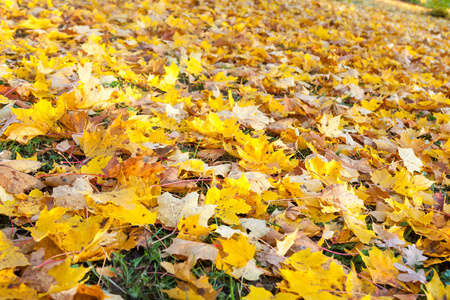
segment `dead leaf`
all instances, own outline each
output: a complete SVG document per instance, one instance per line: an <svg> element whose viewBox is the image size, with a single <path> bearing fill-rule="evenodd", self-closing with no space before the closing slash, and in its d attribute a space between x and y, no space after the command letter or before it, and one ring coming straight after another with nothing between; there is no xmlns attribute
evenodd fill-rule
<svg viewBox="0 0 450 300"><path fill-rule="evenodd" d="M172 243L164 252L168 254L163 253L164 258L169 254L173 255L187 259L195 264L198 259L207 260L214 262L216 259L218 253L218 249L214 245L198 242L174 238Z"/></svg>
<svg viewBox="0 0 450 300"><path fill-rule="evenodd" d="M53 188L52 196L55 200L55 204L60 207L79 209L85 208L87 205L84 194L85 192L92 193L93 189L91 184L88 180L84 178L78 177L69 185L64 185Z"/></svg>
<svg viewBox="0 0 450 300"><path fill-rule="evenodd" d="M205 149L197 152L197 157L212 162L216 161L219 157L223 156L226 152L224 149Z"/></svg>
<svg viewBox="0 0 450 300"><path fill-rule="evenodd" d="M23 193L23 192L32 190L33 189L39 189L37 190L43 189L46 185L41 181L32 176L26 174L9 167L5 166L0 166L0 186L4 188L7 193L14 194Z"/></svg>
<svg viewBox="0 0 450 300"><path fill-rule="evenodd" d="M196 191L198 188L196 183L192 181L180 180L178 177L179 171L179 167L170 167L160 173L160 179L161 177L160 183L163 189L170 192L177 192Z"/></svg>
<svg viewBox="0 0 450 300"><path fill-rule="evenodd" d="M24 160L20 159L22 160L6 160L0 161L0 166L4 166L12 168L21 172L27 173L31 173L37 171L42 165L42 163L38 161L28 160Z"/></svg>
<svg viewBox="0 0 450 300"><path fill-rule="evenodd" d="M108 176L116 178L120 175L125 176L129 176L132 174L137 174L141 177L148 177L153 174L161 172L165 169L160 162L156 162L159 158L156 156L139 155L141 156L132 157L126 160L123 163L113 166L108 173Z"/></svg>

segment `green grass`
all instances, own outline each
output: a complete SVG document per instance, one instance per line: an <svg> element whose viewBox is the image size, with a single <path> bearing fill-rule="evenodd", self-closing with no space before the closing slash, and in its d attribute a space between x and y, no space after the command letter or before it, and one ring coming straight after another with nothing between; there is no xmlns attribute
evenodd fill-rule
<svg viewBox="0 0 450 300"><path fill-rule="evenodd" d="M448 0L427 0L423 2L419 0L402 0L402 1L426 7L429 9L429 14L432 16L445 18L449 16L448 10L450 7L450 1Z"/></svg>
<svg viewBox="0 0 450 300"><path fill-rule="evenodd" d="M163 258L161 255L166 247L169 247L171 243L171 237L167 238L172 232L155 226L150 226L151 231L155 233L149 235L147 242L148 247L136 249L123 253L113 253L110 260L105 261L105 267L116 274L112 278L98 273L95 267L102 267L104 262L100 261L93 263L88 261L86 264L93 267L89 273L87 283L95 285L99 282L103 289L113 294L118 294L127 299L169 299L168 295L161 291L171 289L177 286L177 279L172 275L167 273L161 264L164 260L171 263L177 262L177 259L171 256ZM213 263L199 260L191 272L198 278L202 275L208 276L210 282L215 290L221 290L217 299L225 300L232 299L239 299L248 293L248 289L244 285L244 281L239 281L228 275L225 271L217 269Z"/></svg>
<svg viewBox="0 0 450 300"><path fill-rule="evenodd" d="M193 270L193 274L199 277L205 274L209 279L209 283L211 283L215 290L219 290L221 291L217 299L221 300L236 299L241 299L242 295L248 293L244 287L243 283L235 279L222 270L217 269L214 264L207 262L199 262Z"/></svg>
<svg viewBox="0 0 450 300"><path fill-rule="evenodd" d="M24 158L28 158L33 156L38 152L38 161L43 162L43 164L38 171L47 172L53 169L54 162L59 163L65 159L53 149L52 144L54 141L54 139L43 137L35 137L29 141L26 145L21 144L15 141L8 141L0 142L0 152L4 150L9 150L12 154L12 160L16 159L18 153Z"/></svg>
<svg viewBox="0 0 450 300"><path fill-rule="evenodd" d="M113 253L110 260L105 262L105 266L115 273L114 279L104 275L101 276L100 285L111 294L119 294L126 299L168 299L168 295L160 290L175 288L176 284L176 280L171 274L167 274L166 270L161 265L163 258L160 256L164 249L170 245L171 239L160 240L169 234L169 231L162 229L157 229L152 226L151 230L155 232L147 241L147 247L132 250L125 253ZM89 274L88 283L95 284L99 283L100 275L93 267ZM99 267L103 266L103 261L99 261L94 264L87 262L88 265ZM175 258L169 257L163 260L173 262Z"/></svg>
<svg viewBox="0 0 450 300"><path fill-rule="evenodd" d="M291 160L292 159L298 159L302 161L303 161L307 158L306 157L313 153L309 148L304 148L306 149L298 150L297 150L296 154L292 156Z"/></svg>
<svg viewBox="0 0 450 300"><path fill-rule="evenodd" d="M353 253L357 251L353 249L356 243L347 243L343 244L334 244L326 248L333 252L345 254L341 255L326 251L323 251L323 254L327 256L332 257L337 260L341 263L351 269L353 265L359 273L365 265L360 255L350 256L352 255L346 255L348 250ZM367 255L369 252L364 253Z"/></svg>

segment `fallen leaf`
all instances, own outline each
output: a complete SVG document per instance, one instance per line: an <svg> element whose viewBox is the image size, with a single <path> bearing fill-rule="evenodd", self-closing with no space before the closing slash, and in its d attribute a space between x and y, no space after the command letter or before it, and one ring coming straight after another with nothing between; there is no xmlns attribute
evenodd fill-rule
<svg viewBox="0 0 450 300"><path fill-rule="evenodd" d="M0 161L0 165L3 166L9 167L24 173L31 173L37 171L42 165L42 163L37 161L27 160L7 160L9 161L2 160L4 161Z"/></svg>
<svg viewBox="0 0 450 300"><path fill-rule="evenodd" d="M13 194L24 193L22 192L28 191L33 189L37 189L39 190L44 188L45 184L41 181L32 176L26 174L9 167L5 166L0 166L0 186L4 188L6 192Z"/></svg>
<svg viewBox="0 0 450 300"><path fill-rule="evenodd" d="M428 259L427 257L423 255L423 251L417 249L416 245L409 245L408 248L405 248L401 251L403 252L403 256L405 259L405 264L411 268L422 265L424 261Z"/></svg>
<svg viewBox="0 0 450 300"><path fill-rule="evenodd" d="M216 260L217 256L219 250L214 245L198 242L175 238L172 240L172 244L163 252L173 255L180 256L196 263L198 259L207 260L214 262ZM163 257L167 255L163 253Z"/></svg>
<svg viewBox="0 0 450 300"><path fill-rule="evenodd" d="M0 270L8 268L14 268L29 265L29 261L28 260L23 253L21 253L19 249L13 245L13 243L5 236L3 232L0 232Z"/></svg>
<svg viewBox="0 0 450 300"><path fill-rule="evenodd" d="M420 172L422 168L424 165L422 161L415 155L414 150L409 148L407 149L402 148L398 148L398 152L401 159L402 159L405 166L408 170L410 173L419 172Z"/></svg>
<svg viewBox="0 0 450 300"><path fill-rule="evenodd" d="M402 273L397 276L398 280L405 282L420 282L423 284L427 283L426 277L425 275L425 271L422 269L417 272L403 265L398 263L394 263L394 267L401 271L407 273Z"/></svg>

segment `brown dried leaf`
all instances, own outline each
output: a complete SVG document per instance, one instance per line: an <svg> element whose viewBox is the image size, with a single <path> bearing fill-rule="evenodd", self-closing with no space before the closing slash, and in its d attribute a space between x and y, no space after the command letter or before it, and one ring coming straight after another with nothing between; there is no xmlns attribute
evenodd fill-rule
<svg viewBox="0 0 450 300"><path fill-rule="evenodd" d="M12 168L5 166L0 166L0 186L4 188L7 193L14 194L22 193L34 189L43 189L46 185L41 181L32 176L16 170Z"/></svg>
<svg viewBox="0 0 450 300"><path fill-rule="evenodd" d="M155 162L158 160L158 156L139 155L141 156L132 157L126 160L122 163L114 166L108 173L108 176L116 178L120 175L129 176L133 176L148 177L153 174L161 172L166 169L159 162Z"/></svg>
<svg viewBox="0 0 450 300"><path fill-rule="evenodd" d="M83 175L58 175L54 176L50 176L45 178L44 181L48 186L52 187L56 187L66 185L70 185L78 178L82 176Z"/></svg>
<svg viewBox="0 0 450 300"><path fill-rule="evenodd" d="M193 259L195 264L198 259L207 260L214 262L218 254L218 249L212 245L204 243L191 241L175 238L173 241L172 245L168 248L163 251L167 252L162 254L163 257L167 257L169 254L173 255L180 256L189 260Z"/></svg>
<svg viewBox="0 0 450 300"><path fill-rule="evenodd" d="M161 177L160 183L163 189L167 191L174 192L183 192L189 190L194 191L198 188L196 183L192 181L181 181L178 177L179 167L169 167L160 174L160 179Z"/></svg>
<svg viewBox="0 0 450 300"><path fill-rule="evenodd" d="M1 161L0 164L2 166L4 166L12 168L21 172L28 173L34 172L38 170L42 165L42 163L38 161L19 159L21 160L9 160Z"/></svg>
<svg viewBox="0 0 450 300"><path fill-rule="evenodd" d="M223 156L226 152L224 149L205 149L197 152L197 156L198 158L212 162L216 161L219 157Z"/></svg>

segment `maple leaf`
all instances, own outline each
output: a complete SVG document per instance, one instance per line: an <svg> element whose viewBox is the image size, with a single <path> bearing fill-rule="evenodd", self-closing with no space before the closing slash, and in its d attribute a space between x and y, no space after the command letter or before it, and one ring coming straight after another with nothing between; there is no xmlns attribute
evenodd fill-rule
<svg viewBox="0 0 450 300"><path fill-rule="evenodd" d="M280 292L275 295L275 296L270 292L261 287L257 287L252 285L250 287L250 293L246 296L241 299L246 300L250 300L271 299L279 299L294 300L298 298L298 296L294 294L290 293Z"/></svg>
<svg viewBox="0 0 450 300"><path fill-rule="evenodd" d="M193 239L195 240L207 235L209 233L210 229L210 228L199 225L199 222L200 214L196 214L198 215L193 215L186 217L182 217L178 223L178 229L180 232L178 236L179 238L188 239Z"/></svg>
<svg viewBox="0 0 450 300"><path fill-rule="evenodd" d="M400 274L398 270L394 265L395 263L400 264L401 262L401 257L395 257L392 251L388 250L382 251L377 248L372 248L369 253L369 256L362 256L362 260L366 263L367 269L371 276L373 281L377 283L399 286L395 278Z"/></svg>
<svg viewBox="0 0 450 300"><path fill-rule="evenodd" d="M3 232L0 232L0 270L8 268L12 268L29 265L28 259L25 256L17 247L14 247L13 243L5 236Z"/></svg>
<svg viewBox="0 0 450 300"><path fill-rule="evenodd" d="M264 114L259 110L257 106L248 106L242 107L236 104L233 108L233 113L240 123L246 127L250 127L256 130L260 130L265 129L271 120Z"/></svg>
<svg viewBox="0 0 450 300"><path fill-rule="evenodd" d="M34 160L16 159L18 160L4 160L0 161L0 165L2 166L6 166L25 173L29 173L37 171L42 165L42 163Z"/></svg>
<svg viewBox="0 0 450 300"><path fill-rule="evenodd" d="M91 286L83 284L79 284L79 285L65 291L54 293L51 296L55 298L67 298L71 297L75 298L92 297L96 297L99 299L106 297L109 298L118 298L117 300L123 299L118 297L117 295L113 295L106 293L102 290L100 286L97 285Z"/></svg>
<svg viewBox="0 0 450 300"><path fill-rule="evenodd" d="M428 258L427 257L423 255L423 251L417 249L416 245L409 245L408 248L405 248L402 250L406 265L412 268L422 265L423 261L427 260Z"/></svg>
<svg viewBox="0 0 450 300"><path fill-rule="evenodd" d="M251 219L241 218L240 221L240 225L250 234L257 237L262 237L266 235L270 230L269 226L268 228L267 226L267 222L263 220L255 219Z"/></svg>
<svg viewBox="0 0 450 300"><path fill-rule="evenodd" d="M422 167L423 167L423 163L415 154L413 149L408 149L398 148L398 152L404 163L404 164L410 173L414 173L415 171L420 172Z"/></svg>
<svg viewBox="0 0 450 300"><path fill-rule="evenodd" d="M198 76L203 70L201 61L192 55L191 55L189 59L190 60L187 60L183 59L183 61L186 65L187 69L186 70L190 73L196 76Z"/></svg>
<svg viewBox="0 0 450 300"><path fill-rule="evenodd" d="M1 294L4 299L12 299L16 298L17 299L22 298L33 299L38 299L38 295L37 291L27 286L25 283L19 282L19 278L14 274L14 269L6 269L0 271L0 276L1 280L0 285L0 290Z"/></svg>
<svg viewBox="0 0 450 300"><path fill-rule="evenodd" d="M239 224L239 218L236 214L243 213L248 213L252 208L246 201L249 193L250 186L245 176L242 176L239 180L230 179L226 179L224 188L220 189L216 187L209 189L205 198L205 204L216 205L215 214L225 222L229 224Z"/></svg>
<svg viewBox="0 0 450 300"><path fill-rule="evenodd" d="M186 195L185 197L180 199L176 198L169 193L165 193L158 197L158 219L163 222L167 226L176 227L179 221L183 217L187 217L199 214L197 224L205 228L208 227L207 222L208 220L214 213L215 206L206 204L205 206L199 207L198 204L198 199L199 195L197 192L193 192Z"/></svg>
<svg viewBox="0 0 450 300"><path fill-rule="evenodd" d="M177 80L179 72L179 70L178 66L174 63L173 63L168 67L164 66L165 71L166 73L162 80L159 83L158 87L163 90L167 91L174 86Z"/></svg>
<svg viewBox="0 0 450 300"><path fill-rule="evenodd" d="M402 273L397 276L398 280L405 282L420 282L424 284L427 283L426 277L425 275L425 271L422 269L417 272L416 272L410 268L398 263L394 263L394 267L401 271L407 273Z"/></svg>
<svg viewBox="0 0 450 300"><path fill-rule="evenodd" d="M340 116L333 117L324 115L321 120L321 126L319 127L319 131L324 134L328 137L335 137L339 136L342 132L341 133L342 126L340 125L341 119L340 121Z"/></svg>
<svg viewBox="0 0 450 300"><path fill-rule="evenodd" d="M134 204L134 208L126 208L122 206L113 204L109 204L105 205L98 205L97 208L101 211L104 216L117 220L123 223L128 223L132 225L139 226L144 226L150 224L155 224L157 217L157 213L149 210L141 204Z"/></svg>
<svg viewBox="0 0 450 300"><path fill-rule="evenodd" d="M56 284L52 286L48 292L50 294L57 293L71 288L75 286L84 278L86 273L91 269L82 267L73 268L69 265L71 265L70 259L66 259L60 264L52 268L48 273L52 276L57 280Z"/></svg>
<svg viewBox="0 0 450 300"><path fill-rule="evenodd" d="M65 113L65 103L59 100L56 107L52 107L52 103L43 99L38 102L28 109L12 108L12 112L21 123L12 123L4 133L9 139L18 141L22 143L25 143L35 136L42 135L52 132L61 132L60 128L57 126L57 122Z"/></svg>
<svg viewBox="0 0 450 300"><path fill-rule="evenodd" d="M220 242L222 249L216 263L220 269L225 269L225 264L237 268L243 267L254 257L255 253L255 246L250 244L247 238L243 235L239 235L235 238L225 239L218 239L215 241Z"/></svg>
<svg viewBox="0 0 450 300"><path fill-rule="evenodd" d="M21 193L27 190L38 189L42 189L46 186L43 182L30 175L23 173L12 168L0 165L0 187L6 192L13 194Z"/></svg>
<svg viewBox="0 0 450 300"><path fill-rule="evenodd" d="M184 240L185 239L174 238L172 244L164 251L172 255L180 256L192 261L195 265L198 259L214 261L216 260L219 250L213 245L202 243L201 242Z"/></svg>
<svg viewBox="0 0 450 300"><path fill-rule="evenodd" d="M298 230L297 228L294 232L286 236L286 237L283 241L283 242L277 240L277 254L281 256L284 256L291 246L294 245Z"/></svg>
<svg viewBox="0 0 450 300"><path fill-rule="evenodd" d="M347 277L342 267L320 252L311 253L309 249L305 249L294 254L283 263L285 266L280 272L283 279L279 286L282 291L296 294L306 299L329 299L334 297L329 291L331 287L333 291L339 290L344 291L344 283ZM319 272L325 268L327 268L328 272Z"/></svg>
<svg viewBox="0 0 450 300"><path fill-rule="evenodd" d="M100 130L93 132L89 132L85 131L82 136L79 140L79 142L84 152L87 157L94 157L102 155L105 156L109 156L113 155L118 148L126 138L123 134L123 130L120 128L121 124L120 118L116 120L113 125L106 130Z"/></svg>
<svg viewBox="0 0 450 300"><path fill-rule="evenodd" d="M432 280L425 284L425 288L426 288L425 292L427 299L427 300L438 299L445 299L445 298L450 296L450 285L446 285L446 286L442 283L439 277L439 276L435 270L434 269Z"/></svg>
<svg viewBox="0 0 450 300"><path fill-rule="evenodd" d="M53 190L52 196L59 207L74 208L82 209L82 208L86 207L87 203L83 194L84 193L89 192L93 193L93 189L89 181L83 178L76 177L74 181L69 185L64 185L56 187Z"/></svg>
<svg viewBox="0 0 450 300"><path fill-rule="evenodd" d="M221 140L223 138L230 138L234 136L238 130L239 126L235 118L229 118L222 121L218 115L214 113L209 113L208 116L201 118L195 118L191 121L187 122L193 130L207 137L210 137L217 140Z"/></svg>
<svg viewBox="0 0 450 300"><path fill-rule="evenodd" d="M227 239L216 239L216 242L219 242L222 248L216 260L216 264L218 268L227 271L227 273L237 278L244 278L248 280L258 280L259 276L263 274L263 272L260 268L256 266L256 260L254 259L255 251L255 246L250 244L246 236L241 234Z"/></svg>
<svg viewBox="0 0 450 300"><path fill-rule="evenodd" d="M186 293L189 297L189 299L199 299L214 300L218 295L218 291L214 290L213 286L208 282L208 277L203 274L200 278L196 278L191 271L192 263L189 259L186 262L180 263L171 264L167 262L163 262L162 264L165 269L176 277L182 280L187 283L178 282L178 287L170 290L162 290L165 292L172 298L177 299L186 299Z"/></svg>
<svg viewBox="0 0 450 300"><path fill-rule="evenodd" d="M311 177L315 178L327 184L327 185L331 184L344 183L352 179L352 175L350 174L343 168L342 163L334 160L328 161L325 159L318 156L306 160L305 163L306 169L311 172Z"/></svg>
<svg viewBox="0 0 450 300"><path fill-rule="evenodd" d="M240 158L241 158L239 164L242 168L253 171L259 171L263 173L274 172L279 172L279 170L291 171L297 164L296 162L290 160L288 155L287 157L282 150L275 150L272 144L263 136L256 138L246 135L241 132L236 132L235 138L240 145L235 150L229 145L225 145L225 150L230 153Z"/></svg>
<svg viewBox="0 0 450 300"><path fill-rule="evenodd" d="M70 265L106 259L101 271L107 272L112 251L127 251L138 245L157 247L143 232L176 229L176 235L170 234L162 241L173 240L158 262L177 280L177 286L165 292L174 299L213 299L225 293L212 287L221 278L192 275L193 264L200 258L212 262L211 273L198 264L195 270L210 274L220 268L233 278L259 282L241 284L250 290L247 299L321 299L387 297L416 298L422 288L428 300L450 298L448 289L437 274L427 283L425 276L433 265L442 270L450 253L447 216L450 212L445 193L450 184L447 167L450 161L450 135L447 24L435 18L424 17L420 7L392 1L353 4L323 1L246 1L217 2L212 9L207 1L157 1L129 2L120 7L108 0L62 5L48 1L44 3L2 0L0 31L0 148L11 150L0 154L0 214L8 217L13 225L1 231L5 268L0 270L0 298L17 299L110 297L99 285L86 286L82 277L93 272ZM354 267L347 268L320 251L327 245L341 245L351 254L368 251L362 258L366 266L358 273ZM260 275L282 278L276 291L262 289ZM151 296L155 288L135 281L135 289ZM419 238L415 244L405 246L412 232ZM188 261L168 263L169 255ZM127 270L129 277L143 266ZM120 290L123 284L116 275L115 283ZM31 236L16 235L23 229Z"/></svg>
<svg viewBox="0 0 450 300"><path fill-rule="evenodd" d="M84 66L78 66L78 72L79 78L82 83L75 93L75 97L74 101L67 101L68 106L73 109L77 108L80 109L86 108L103 109L114 104L110 101L110 97L114 89L104 89L100 84L100 80L92 76L92 72L93 64L90 62L84 64Z"/></svg>

